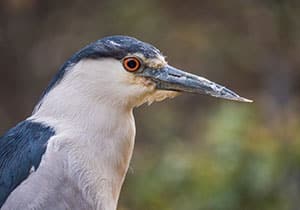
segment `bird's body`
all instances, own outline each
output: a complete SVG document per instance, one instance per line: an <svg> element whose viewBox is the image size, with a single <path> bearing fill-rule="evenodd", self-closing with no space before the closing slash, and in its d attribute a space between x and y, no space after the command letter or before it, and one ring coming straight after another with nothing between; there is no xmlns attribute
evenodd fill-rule
<svg viewBox="0 0 300 210"><path fill-rule="evenodd" d="M72 209L83 209L112 210L116 209L120 192L130 161L134 147L135 131L135 124L132 110L143 103L163 100L164 98L177 96L178 91L198 92L202 89L205 93L230 99L247 101L232 92L203 78L180 71L168 65L159 51L150 45L129 37L121 36L113 36L98 41L87 46L70 58L62 67L50 84L31 116L6 133L0 140L0 204L2 210L37 209L49 210Z"/></svg>
<svg viewBox="0 0 300 210"><path fill-rule="evenodd" d="M108 107L103 109L98 115L85 115L80 119L67 119L62 115L65 120L45 118L44 122L41 117L32 116L33 121L39 125L46 125L55 130L55 134L50 137L42 160L36 171L33 173L13 191L3 207L3 209L107 209L115 209L120 190L129 162L133 148L135 130L133 116L129 109L127 113L114 111L113 114L108 115L113 109ZM93 125L82 124L85 120L89 120ZM107 124L103 124L101 119L105 119Z"/></svg>

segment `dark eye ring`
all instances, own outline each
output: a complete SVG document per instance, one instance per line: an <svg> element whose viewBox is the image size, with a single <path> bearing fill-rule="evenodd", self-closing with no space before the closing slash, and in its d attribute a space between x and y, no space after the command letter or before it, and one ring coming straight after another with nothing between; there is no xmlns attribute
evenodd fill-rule
<svg viewBox="0 0 300 210"><path fill-rule="evenodd" d="M138 58L134 57L126 57L123 61L123 66L126 70L130 72L134 72L140 69L141 66L141 62Z"/></svg>

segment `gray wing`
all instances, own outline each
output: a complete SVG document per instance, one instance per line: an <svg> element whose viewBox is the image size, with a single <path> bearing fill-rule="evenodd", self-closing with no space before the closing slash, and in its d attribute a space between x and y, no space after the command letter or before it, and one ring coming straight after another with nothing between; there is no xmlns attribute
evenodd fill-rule
<svg viewBox="0 0 300 210"><path fill-rule="evenodd" d="M31 168L33 167L37 169L44 153L46 151L47 143L51 136L55 135L54 129L50 127L43 124L27 120L20 123L15 127L9 130L5 135L0 138L0 207L2 206L9 195L17 186L29 176Z"/></svg>

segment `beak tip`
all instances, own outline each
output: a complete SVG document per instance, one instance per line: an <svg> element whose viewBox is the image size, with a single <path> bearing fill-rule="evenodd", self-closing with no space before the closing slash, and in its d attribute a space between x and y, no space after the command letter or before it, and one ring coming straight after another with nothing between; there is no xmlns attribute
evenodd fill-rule
<svg viewBox="0 0 300 210"><path fill-rule="evenodd" d="M241 97L237 97L239 98L232 99L240 102L251 103L254 101L246 98Z"/></svg>

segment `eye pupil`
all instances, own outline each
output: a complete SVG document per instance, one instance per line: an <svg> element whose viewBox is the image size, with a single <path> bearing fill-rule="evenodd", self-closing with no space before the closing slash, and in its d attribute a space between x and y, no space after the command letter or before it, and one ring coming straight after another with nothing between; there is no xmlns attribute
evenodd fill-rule
<svg viewBox="0 0 300 210"><path fill-rule="evenodd" d="M136 68L137 64L138 66L137 61L133 60L130 60L127 62L127 66L132 69Z"/></svg>

